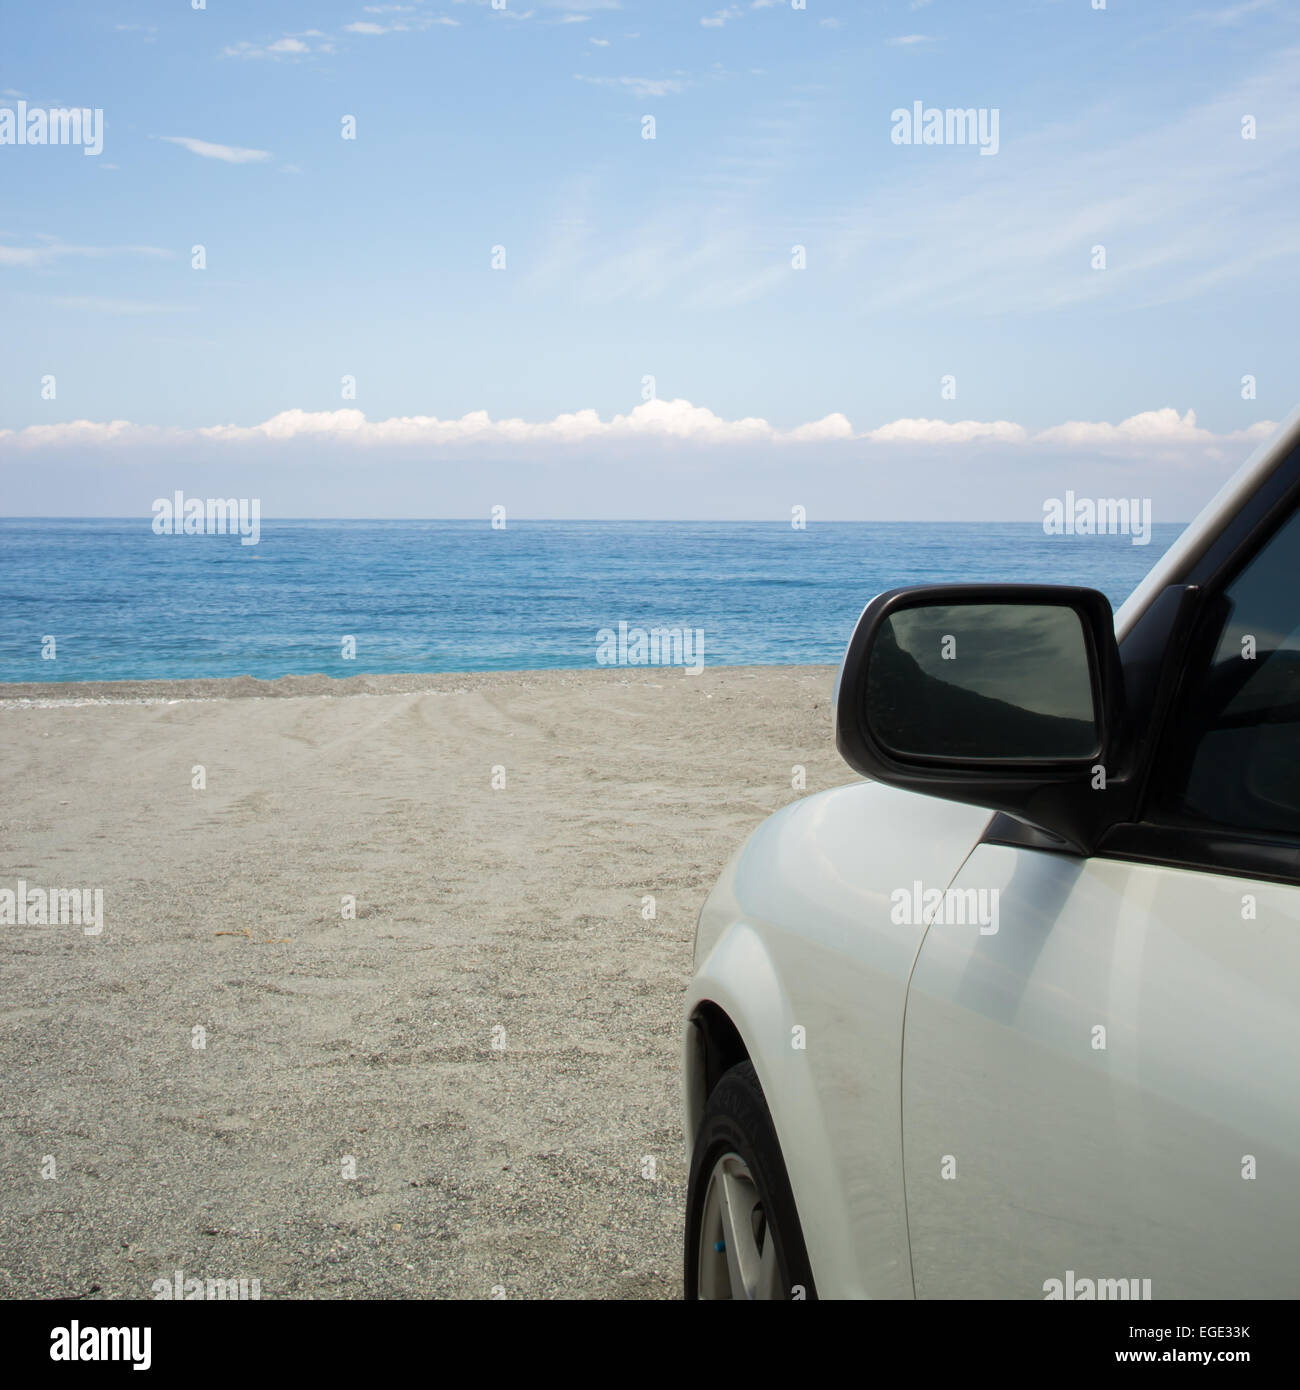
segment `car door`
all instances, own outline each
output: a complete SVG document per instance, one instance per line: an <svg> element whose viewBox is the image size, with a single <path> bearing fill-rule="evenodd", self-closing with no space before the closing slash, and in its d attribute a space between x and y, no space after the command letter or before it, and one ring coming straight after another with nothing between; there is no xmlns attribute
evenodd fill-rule
<svg viewBox="0 0 1300 1390"><path fill-rule="evenodd" d="M920 1297L1300 1297L1300 525L1293 515L1201 601L1198 623L1178 659L1185 668L1163 728L1144 805L1132 823L1114 828L1091 859L985 839L969 855L928 929L910 981L904 1034L902 1096L906 1202L916 1295Z"/></svg>

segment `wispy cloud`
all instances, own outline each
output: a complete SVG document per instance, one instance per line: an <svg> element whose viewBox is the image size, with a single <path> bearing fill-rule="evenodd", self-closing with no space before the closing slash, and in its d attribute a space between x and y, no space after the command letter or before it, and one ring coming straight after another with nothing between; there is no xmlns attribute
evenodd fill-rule
<svg viewBox="0 0 1300 1390"><path fill-rule="evenodd" d="M0 244L0 267L41 267L66 259L98 259L120 256L141 256L155 258L170 258L177 254L169 249L145 245L101 246L88 246L63 243L52 237L38 238L37 245L21 246Z"/></svg>
<svg viewBox="0 0 1300 1390"><path fill-rule="evenodd" d="M243 40L222 48L222 56L247 60L297 60L310 56L314 53L332 53L335 47L326 35L316 30L287 35L263 45Z"/></svg>
<svg viewBox="0 0 1300 1390"><path fill-rule="evenodd" d="M1300 257L1300 246L1290 229L1258 214L1261 207L1283 206L1293 187L1293 171L1300 152L1300 51L1277 53L1260 71L1210 101L1138 133L1103 139L1096 128L1106 115L1083 112L1074 124L1006 137L1006 112L1002 154L981 172L950 160L904 162L859 211L835 217L823 227L833 270L842 275L857 267L863 279L863 310L924 306L948 312L1039 312L1081 303L1112 301L1131 308L1179 301L1270 264ZM1241 139L1242 112L1268 113L1268 142ZM934 255L930 234L938 219L953 230L941 258ZM1107 248L1107 269L1093 270L1090 258L1095 245Z"/></svg>
<svg viewBox="0 0 1300 1390"><path fill-rule="evenodd" d="M273 157L270 151L240 147L205 141L191 137L159 136L160 140L178 145L203 158L215 159L227 163L240 164L266 161Z"/></svg>
<svg viewBox="0 0 1300 1390"><path fill-rule="evenodd" d="M627 89L637 96L658 97L684 92L687 83L680 79L654 79L631 76L607 77L575 74L575 80L598 86Z"/></svg>
<svg viewBox="0 0 1300 1390"><path fill-rule="evenodd" d="M809 206L789 186L802 177L799 152L810 147L808 131L755 130L695 152L676 172L672 215L613 220L606 209L587 231L580 220L563 225L537 259L536 290L566 292L587 304L661 300L686 309L723 309L780 296L807 301L833 283L864 315L901 309L948 314L1039 314L1075 305L1110 303L1126 310L1188 300L1239 279L1280 274L1300 263L1300 244L1286 218L1259 211L1289 207L1300 150L1300 51L1280 51L1259 71L1208 102L1154 124L1119 120L1113 108L1079 112L1072 122L1018 130L1015 115L1002 111L1002 150L996 159L960 160L954 150L891 146L887 111L881 115L871 192L858 203ZM1241 139L1243 112L1255 113L1268 139ZM792 244L807 246L808 274L791 269ZM1092 270L1092 247L1107 248L1107 269ZM935 254L934 228L945 227L943 254ZM798 119L816 122L816 107ZM611 85L619 79L579 79Z"/></svg>
<svg viewBox="0 0 1300 1390"><path fill-rule="evenodd" d="M1275 8L1277 0L1241 0L1241 2L1214 10L1197 12L1195 17L1215 26L1234 26L1239 24L1250 15Z"/></svg>
<svg viewBox="0 0 1300 1390"><path fill-rule="evenodd" d="M132 316L188 312L187 306L155 303L124 299L95 296L64 296L55 298L51 301L59 308L100 313L116 316Z"/></svg>
<svg viewBox="0 0 1300 1390"><path fill-rule="evenodd" d="M356 21L343 26L344 32L367 36L379 36L388 34L424 31L437 27L460 27L460 21L449 16L414 13L408 17L398 18L386 23L371 21ZM392 13L406 11L410 7L400 6L367 6L366 13Z"/></svg>

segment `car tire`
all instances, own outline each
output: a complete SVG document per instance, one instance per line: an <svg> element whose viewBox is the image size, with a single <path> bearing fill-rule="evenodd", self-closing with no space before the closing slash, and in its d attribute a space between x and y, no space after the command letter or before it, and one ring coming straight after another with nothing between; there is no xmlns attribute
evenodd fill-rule
<svg viewBox="0 0 1300 1390"><path fill-rule="evenodd" d="M747 1061L726 1071L710 1096L697 1134L688 1186L684 1270L686 1299L813 1299L817 1295L791 1187L771 1117L753 1065Z"/></svg>

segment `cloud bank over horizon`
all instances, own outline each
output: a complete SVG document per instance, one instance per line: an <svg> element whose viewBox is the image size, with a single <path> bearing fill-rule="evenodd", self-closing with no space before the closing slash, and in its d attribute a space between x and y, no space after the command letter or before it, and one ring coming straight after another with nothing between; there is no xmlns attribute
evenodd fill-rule
<svg viewBox="0 0 1300 1390"><path fill-rule="evenodd" d="M224 424L194 427L156 426L121 420L97 422L86 419L0 430L0 448L34 449L71 445L91 447L208 441L238 444L287 442L302 439L340 441L363 447L480 444L540 445L640 439L716 445L857 442L900 444L962 444L978 441L1077 448L1160 448L1192 445L1208 449L1267 438L1278 422L1263 419L1244 429L1217 434L1198 425L1195 411L1167 407L1141 412L1118 423L1070 421L1035 431L1007 420L984 421L902 418L859 432L840 411L789 429L776 427L760 416L729 420L685 399L652 400L603 421L596 409L582 409L542 421L492 417L482 409L449 419L420 415L371 420L356 407L321 412L290 408L252 426Z"/></svg>
<svg viewBox="0 0 1300 1390"><path fill-rule="evenodd" d="M81 419L0 431L1 510L8 515L134 515L179 487L193 495L260 496L268 515L339 517L481 516L498 503L519 516L734 519L785 519L794 505L807 506L810 519L1038 520L1044 498L1062 494L1152 497L1157 521L1187 520L1277 426L1267 419L1225 434L1198 425L1195 411L1163 407L1111 422L1071 420L1036 430L1008 420L902 418L860 429L842 412L784 429L760 417L727 418L684 399L652 400L608 419L587 408L536 422L472 411L452 420L419 414L371 420L360 409L282 411L259 423L182 427Z"/></svg>

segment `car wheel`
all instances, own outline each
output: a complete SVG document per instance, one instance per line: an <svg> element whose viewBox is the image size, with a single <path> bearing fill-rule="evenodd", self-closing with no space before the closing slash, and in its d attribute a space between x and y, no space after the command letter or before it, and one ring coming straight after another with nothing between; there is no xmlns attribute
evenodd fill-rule
<svg viewBox="0 0 1300 1390"><path fill-rule="evenodd" d="M815 1292L806 1250L783 1158L760 1084L752 1064L745 1062L727 1070L710 1096L696 1140L688 1188L685 1245L685 1295L687 1299L814 1299Z"/></svg>

